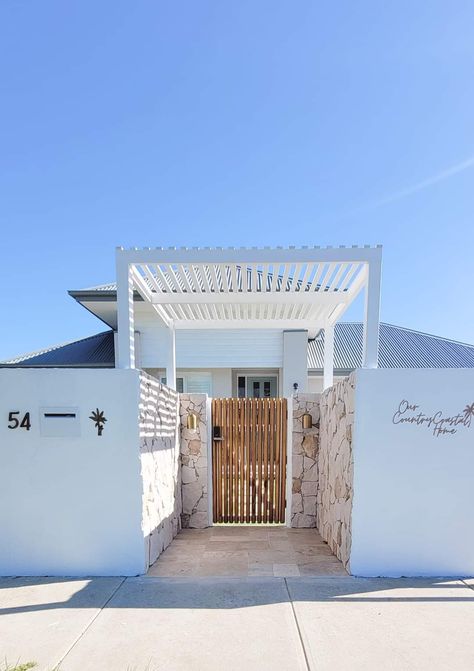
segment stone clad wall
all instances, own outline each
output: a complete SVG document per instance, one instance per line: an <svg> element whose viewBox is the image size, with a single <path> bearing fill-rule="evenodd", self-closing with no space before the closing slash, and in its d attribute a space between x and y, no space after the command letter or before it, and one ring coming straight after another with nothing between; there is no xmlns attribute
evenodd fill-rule
<svg viewBox="0 0 474 671"><path fill-rule="evenodd" d="M302 425L302 416L306 413L312 414L313 424L318 424L320 415L319 402L320 394L308 393L303 393L293 396L292 466L292 491L291 514L291 526L297 528L316 527L316 515L318 484L318 464L319 430L318 426L303 430Z"/></svg>
<svg viewBox="0 0 474 671"><path fill-rule="evenodd" d="M140 378L139 426L140 440L140 451L142 486L142 528L144 536L146 557L150 566L164 549L170 544L180 527L181 501L181 482L180 475L178 417L178 394L142 371Z"/></svg>
<svg viewBox="0 0 474 671"><path fill-rule="evenodd" d="M320 408L321 412L319 458L319 486L317 498L317 527L322 537L348 570L351 550L351 524L353 489L353 462L352 439L354 416L355 378L353 373L349 378L339 381L321 395Z"/></svg>
<svg viewBox="0 0 474 671"><path fill-rule="evenodd" d="M207 414L207 394L180 394L181 457L182 487L182 528L205 528L209 526L208 477L208 437ZM196 413L199 417L198 430L191 430L187 428L187 418L190 412Z"/></svg>

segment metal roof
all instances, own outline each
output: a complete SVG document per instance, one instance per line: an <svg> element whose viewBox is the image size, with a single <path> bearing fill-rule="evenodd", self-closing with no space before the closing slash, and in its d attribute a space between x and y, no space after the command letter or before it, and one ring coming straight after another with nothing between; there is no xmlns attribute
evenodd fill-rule
<svg viewBox="0 0 474 671"><path fill-rule="evenodd" d="M474 346L386 323L380 323L379 366L383 368L396 368L400 367L417 368L474 368ZM113 331L106 331L75 342L70 342L3 362L0 366L25 367L114 367L114 338ZM337 374L346 373L362 365L362 339L363 325L359 322L339 322L335 327L335 338L334 367ZM308 342L308 368L313 371L323 371L323 355L324 337L322 332L320 336Z"/></svg>
<svg viewBox="0 0 474 671"><path fill-rule="evenodd" d="M474 368L474 346L413 330L380 322L379 337L379 368ZM345 372L361 367L362 357L363 326L362 322L339 322L335 327L334 369ZM319 336L308 343L308 368L314 370L323 370L324 331Z"/></svg>
<svg viewBox="0 0 474 671"><path fill-rule="evenodd" d="M0 366L25 367L113 367L115 363L114 350L114 333L110 330L76 341L68 342L2 362Z"/></svg>

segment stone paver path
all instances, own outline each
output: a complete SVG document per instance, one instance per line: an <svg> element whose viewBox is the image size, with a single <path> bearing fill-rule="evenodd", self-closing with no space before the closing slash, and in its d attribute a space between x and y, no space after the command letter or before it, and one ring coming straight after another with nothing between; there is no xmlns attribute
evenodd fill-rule
<svg viewBox="0 0 474 671"><path fill-rule="evenodd" d="M221 576L293 577L302 576L347 576L346 571L315 529L289 529L284 527L215 526L204 530L192 529L183 529L150 569L147 575L157 577L167 577L190 576L194 577Z"/></svg>

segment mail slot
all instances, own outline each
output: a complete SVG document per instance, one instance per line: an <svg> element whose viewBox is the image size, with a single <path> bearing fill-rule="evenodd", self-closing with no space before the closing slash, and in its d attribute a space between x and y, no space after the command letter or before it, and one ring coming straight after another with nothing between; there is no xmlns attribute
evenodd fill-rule
<svg viewBox="0 0 474 671"><path fill-rule="evenodd" d="M75 437L80 436L80 416L79 409L75 407L46 407L40 408L40 435L44 437Z"/></svg>

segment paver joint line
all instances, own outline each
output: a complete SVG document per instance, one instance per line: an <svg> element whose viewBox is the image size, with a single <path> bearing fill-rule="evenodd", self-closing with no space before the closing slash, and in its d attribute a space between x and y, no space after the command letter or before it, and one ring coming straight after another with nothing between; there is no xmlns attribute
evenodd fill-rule
<svg viewBox="0 0 474 671"><path fill-rule="evenodd" d="M304 644L302 635L296 614L293 602L288 586L286 578L283 578L289 601L293 615L294 620L300 642L302 649L307 671L311 671L311 667L309 661L307 652Z"/></svg>
<svg viewBox="0 0 474 671"><path fill-rule="evenodd" d="M54 663L53 669L59 669L60 666L65 659L90 628L102 611L108 604L113 598L122 586L127 579L126 577L123 577L121 581L106 601L99 607L97 612L91 619L81 632L72 643L63 655L59 659L55 665Z"/></svg>

